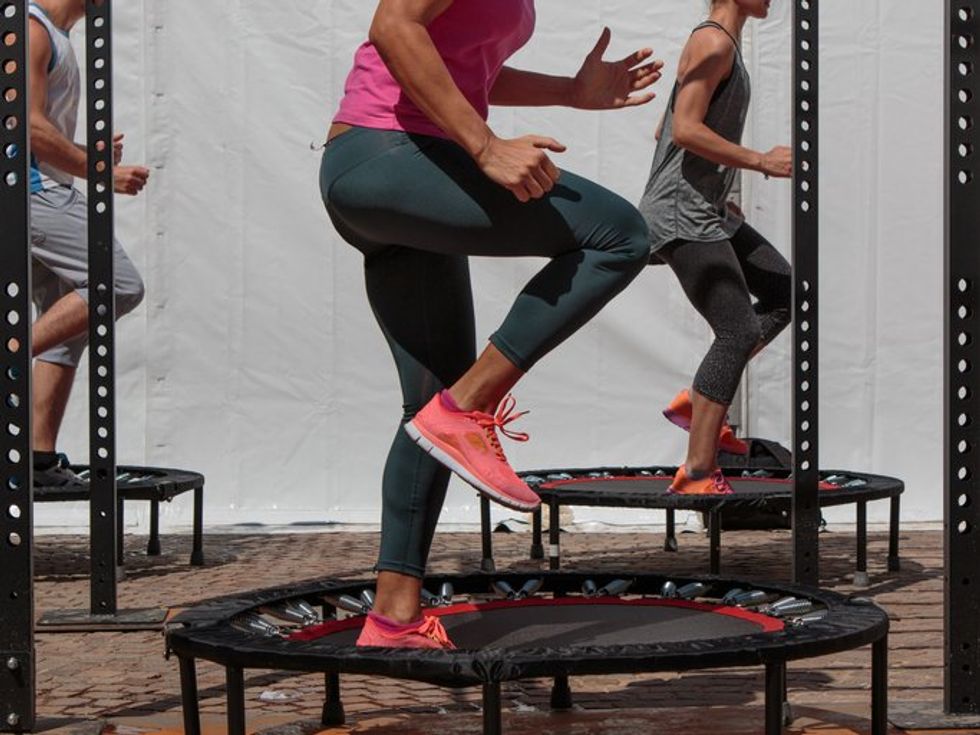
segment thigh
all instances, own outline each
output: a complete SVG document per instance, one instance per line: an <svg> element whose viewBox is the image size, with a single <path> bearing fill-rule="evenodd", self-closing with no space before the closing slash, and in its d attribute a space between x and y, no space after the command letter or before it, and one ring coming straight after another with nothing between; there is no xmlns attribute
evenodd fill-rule
<svg viewBox="0 0 980 735"><path fill-rule="evenodd" d="M788 305L790 297L792 268L784 256L763 236L746 223L741 226L732 239L733 248L751 293L762 301L771 302L784 302Z"/></svg>
<svg viewBox="0 0 980 735"><path fill-rule="evenodd" d="M87 213L84 198L74 190L63 186L31 195L32 257L35 263L52 274L70 290L86 286L88 282L88 250Z"/></svg>
<svg viewBox="0 0 980 735"><path fill-rule="evenodd" d="M388 143L372 156L369 144L378 131L358 132L358 137L342 144L347 148L328 149L323 167L328 171L324 194L328 209L346 238L355 244L383 242L437 253L488 256L553 256L578 249L612 247L617 233L627 230L631 234L641 220L635 208L617 195L588 180L564 171L560 183L545 198L522 204L510 192L486 178L473 161L458 145L442 139L405 135L397 145L388 137Z"/></svg>
<svg viewBox="0 0 980 735"><path fill-rule="evenodd" d="M380 250L365 260L365 273L368 297L373 311L391 348L399 373L406 415L412 416L439 390L456 382L475 360L475 326L468 263L465 257L443 255L394 246Z"/></svg>
<svg viewBox="0 0 980 735"><path fill-rule="evenodd" d="M667 246L659 253L675 273L691 303L709 323L716 333L734 331L748 319L756 320L747 283L732 244L728 241L706 243L681 241Z"/></svg>

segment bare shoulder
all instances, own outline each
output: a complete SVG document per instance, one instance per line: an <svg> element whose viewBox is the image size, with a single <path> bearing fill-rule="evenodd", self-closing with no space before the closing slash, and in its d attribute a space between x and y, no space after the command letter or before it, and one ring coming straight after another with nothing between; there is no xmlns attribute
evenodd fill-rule
<svg viewBox="0 0 980 735"><path fill-rule="evenodd" d="M48 31L41 21L32 16L29 19L29 42L30 56L33 61L39 62L43 62L46 67L52 56L51 40Z"/></svg>
<svg viewBox="0 0 980 735"><path fill-rule="evenodd" d="M722 72L726 74L730 68L736 53L736 48L730 36L724 31L718 28L708 26L699 29L692 34L684 48L678 68L679 77L683 77L688 72L695 69L708 72Z"/></svg>

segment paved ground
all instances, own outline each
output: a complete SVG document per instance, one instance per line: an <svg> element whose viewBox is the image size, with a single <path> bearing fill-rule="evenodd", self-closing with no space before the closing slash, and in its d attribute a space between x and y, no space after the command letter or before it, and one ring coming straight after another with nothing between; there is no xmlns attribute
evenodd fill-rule
<svg viewBox="0 0 980 735"><path fill-rule="evenodd" d="M572 680L576 710L557 716L548 711L549 683L540 680L505 687L505 727L512 733L761 732L763 676L756 670L721 670L680 675L582 677ZM176 662L164 660L161 633L43 634L38 637L39 714L49 726L84 732L107 720L118 735L179 730L180 700ZM188 568L189 537L165 537L162 557L143 556L144 538L127 537L127 578L120 587L120 607L185 607L201 600L240 591L325 576L366 576L372 564L377 540L374 534L206 536L207 567ZM892 614L890 697L895 701L937 700L941 695L942 605L941 586L942 540L939 532L919 531L902 533L903 572L885 572L886 534L870 534L871 595ZM344 680L344 700L350 724L337 732L380 733L480 732L477 692L447 690L415 683L349 677ZM791 666L790 697L800 718L793 731L840 733L867 732L871 652L862 650ZM563 537L564 562L569 569L698 573L707 570L707 542L700 534L682 534L680 554L665 554L660 534L569 534ZM249 670L247 675L249 728L260 729L318 718L322 701L322 677ZM39 537L36 561L38 611L87 606L87 541L80 537ZM788 532L725 533L724 573L760 579L786 580L788 570ZM850 592L854 537L844 530L822 535L823 586ZM432 557L433 571L462 572L478 568L480 544L477 534L439 534ZM206 729L216 734L223 729L223 670L203 662L198 667ZM528 534L495 534L498 568L541 569L541 563L527 560Z"/></svg>

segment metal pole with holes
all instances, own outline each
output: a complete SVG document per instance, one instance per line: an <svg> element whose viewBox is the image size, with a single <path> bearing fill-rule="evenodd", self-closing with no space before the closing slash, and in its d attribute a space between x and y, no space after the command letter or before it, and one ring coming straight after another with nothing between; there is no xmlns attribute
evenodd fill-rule
<svg viewBox="0 0 980 735"><path fill-rule="evenodd" d="M979 142L976 128L980 118L977 102L977 44L980 39L980 23L977 16L978 3L948 0L946 21L948 58L946 77L946 112L947 142L945 154L946 188L945 266L945 413L946 439L944 451L945 519L945 712L952 714L980 713L980 598L980 550L977 533L980 528L980 498L976 484L980 471L976 452L980 446L980 402L976 374L980 364L980 344L976 331L980 262L977 257L977 238L980 231L980 192L972 161Z"/></svg>
<svg viewBox="0 0 980 735"><path fill-rule="evenodd" d="M86 0L86 21L88 194L89 276L89 383L91 492L90 507L91 615L115 615L117 611L117 516L118 510L115 461L114 279L113 256L114 229L113 222L113 154L111 0Z"/></svg>
<svg viewBox="0 0 980 735"><path fill-rule="evenodd" d="M793 263L793 468L794 488L792 506L793 540L793 579L796 583L814 585L819 583L818 547L820 523L818 457L818 257L819 243L818 218L818 0L796 0L794 7L793 64L794 108L793 116L794 170L792 259Z"/></svg>
<svg viewBox="0 0 980 735"><path fill-rule="evenodd" d="M3 400L0 406L2 506L0 510L0 695L0 732L32 731L35 724L35 655L33 621L33 562L31 422L31 333L30 193L28 95L28 24L26 0L0 0L0 121L0 226L4 235L0 249L0 298L2 302L0 359Z"/></svg>

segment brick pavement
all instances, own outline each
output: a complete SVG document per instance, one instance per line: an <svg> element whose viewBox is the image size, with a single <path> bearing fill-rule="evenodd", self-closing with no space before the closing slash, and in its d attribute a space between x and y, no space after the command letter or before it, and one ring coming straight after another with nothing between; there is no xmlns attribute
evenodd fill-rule
<svg viewBox="0 0 980 735"><path fill-rule="evenodd" d="M505 687L505 721L508 733L588 733L655 732L654 723L662 723L664 731L761 733L763 672L742 669L638 676L579 677L572 680L576 709L558 716L548 712L549 682L520 682ZM126 544L127 579L120 585L119 607L182 607L215 596L325 576L367 576L374 559L377 535L364 532L284 535L206 535L206 567L188 568L189 538L164 536L162 557L143 556L145 538L129 537ZM118 735L165 731L179 726L180 700L176 662L164 660L161 633L42 634L38 636L38 715L59 727L80 721L113 722ZM941 697L942 597L942 540L939 532L918 531L902 533L903 572L885 572L886 534L870 534L871 595L892 614L890 697L899 702ZM344 701L350 724L343 732L480 732L478 691L445 690L420 683L351 677L344 677ZM790 697L808 732L864 732L869 701L870 652L863 650L790 665ZM662 534L568 534L563 537L563 563L569 569L695 574L707 570L708 543L701 534L682 534L680 554L662 552ZM246 678L250 727L259 729L317 718L322 704L322 677L249 670ZM37 540L37 612L55 608L84 608L87 603L87 540L81 537L43 536ZM725 533L724 574L777 581L788 578L788 532ZM823 586L849 593L853 568L853 535L844 530L822 535ZM432 556L433 572L465 572L479 568L478 534L438 534ZM199 662L202 709L209 732L222 731L224 671ZM527 560L528 534L495 534L497 568L540 569L543 563Z"/></svg>

